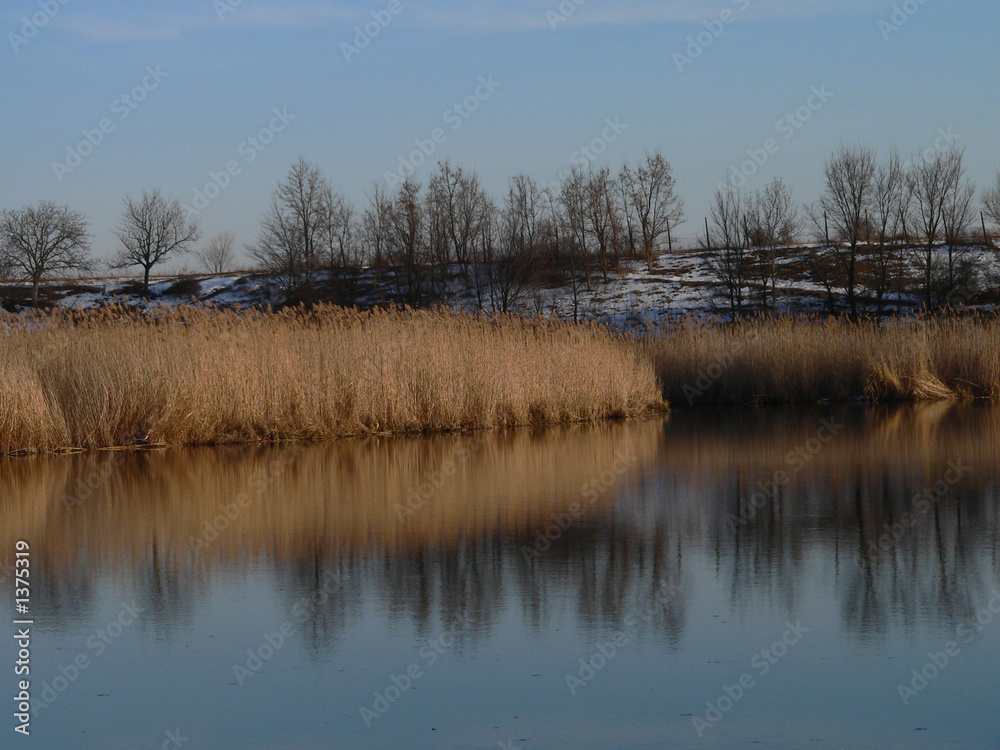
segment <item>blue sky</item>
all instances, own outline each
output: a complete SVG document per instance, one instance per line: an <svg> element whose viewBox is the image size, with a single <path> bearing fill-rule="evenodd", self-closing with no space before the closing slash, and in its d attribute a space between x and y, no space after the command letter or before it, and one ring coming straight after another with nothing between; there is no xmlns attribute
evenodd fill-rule
<svg viewBox="0 0 1000 750"><path fill-rule="evenodd" d="M106 0L6 0L0 11L0 107L0 207L14 208L45 198L68 204L89 215L98 256L109 255L123 196L156 186L190 205L215 174L225 186L197 214L206 235L230 229L244 242L252 241L269 193L299 154L321 165L337 187L360 204L373 181L382 181L423 142L434 147L430 162L445 157L478 170L486 186L499 196L509 176L521 170L546 183L586 157L580 149L598 139L592 163L616 167L658 147L673 164L688 218L680 233L699 233L712 192L755 153L766 162L746 182L750 189L779 174L791 184L798 202L816 199L824 160L839 143L869 142L884 153L893 145L906 155L933 146L943 132L967 150L969 174L981 187L991 183L1000 164L997 64L1000 11L995 0L884 2L880 0L668 0L664 2L591 0L449 3L438 0L361 3L180 0L141 3ZM346 51L374 12L392 20L362 49ZM87 135L99 144L77 162L71 154ZM424 163L415 172L424 181L432 167ZM770 137L778 148L761 151Z"/></svg>

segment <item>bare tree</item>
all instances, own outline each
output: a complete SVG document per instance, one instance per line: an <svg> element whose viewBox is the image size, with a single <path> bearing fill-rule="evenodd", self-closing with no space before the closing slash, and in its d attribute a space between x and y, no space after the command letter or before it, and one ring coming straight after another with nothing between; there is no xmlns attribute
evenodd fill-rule
<svg viewBox="0 0 1000 750"><path fill-rule="evenodd" d="M824 190L820 199L820 207L829 220L836 239L845 243L846 247L836 244L831 244L831 250L842 268L846 294L852 317L857 315L857 295L859 248L864 231L865 218L870 209L874 193L875 181L878 168L875 151L868 146L840 146L826 164Z"/></svg>
<svg viewBox="0 0 1000 750"><path fill-rule="evenodd" d="M777 271L779 262L783 259L783 248L793 242L798 228L798 211L793 201L791 191L781 178L775 178L764 188L756 191L752 199L747 202L744 214L744 230L751 248L751 262L760 285L762 305L767 308L767 293L770 286L773 307L777 305Z"/></svg>
<svg viewBox="0 0 1000 750"><path fill-rule="evenodd" d="M0 281L5 281L12 280L14 276L14 268L10 258L4 253L2 242L0 242Z"/></svg>
<svg viewBox="0 0 1000 750"><path fill-rule="evenodd" d="M236 236L227 230L212 237L205 248L196 255L209 273L216 274L222 274L228 272L232 267L236 258Z"/></svg>
<svg viewBox="0 0 1000 750"><path fill-rule="evenodd" d="M535 180L521 173L511 180L502 208L498 212L490 202L488 207L489 223L483 227L483 240L478 263L474 265L476 294L480 308L496 313L510 312L527 296L533 285L540 259L539 255L543 234L543 195Z"/></svg>
<svg viewBox="0 0 1000 750"><path fill-rule="evenodd" d="M478 176L475 172L466 172L459 166L454 169L448 160L441 162L428 184L428 200L429 210L440 216L446 261L453 259L465 268L473 259L474 251L490 218L490 199L480 184Z"/></svg>
<svg viewBox="0 0 1000 750"><path fill-rule="evenodd" d="M962 150L953 148L947 151L937 153L931 158L916 158L907 176L908 188L912 197L912 208L913 218L924 238L925 244L918 258L924 279L924 296L926 308L931 308L934 302L934 285L935 265L934 248L944 233L945 217L954 186L961 184L964 171Z"/></svg>
<svg viewBox="0 0 1000 750"><path fill-rule="evenodd" d="M427 241L428 233L425 206L421 196L421 185L408 179L399 187L396 194L381 210L387 210L386 221L386 247L388 260L395 268L398 287L404 301L409 305L418 306L425 304L432 293L433 280L430 276L432 270Z"/></svg>
<svg viewBox="0 0 1000 750"><path fill-rule="evenodd" d="M626 205L642 244L642 251L646 260L648 270L652 270L657 250L663 234L669 236L671 232L683 219L683 201L675 194L675 180L670 163L659 152L646 155L645 162L637 164L634 168L624 165L619 177Z"/></svg>
<svg viewBox="0 0 1000 750"><path fill-rule="evenodd" d="M945 202L942 218L943 237L946 245L946 263L936 282L937 292L939 299L954 302L959 297L966 297L971 293L978 272L976 258L968 243L968 236L976 216L976 187L970 180L964 180L964 169L953 172L953 180L948 187L948 196Z"/></svg>
<svg viewBox="0 0 1000 750"><path fill-rule="evenodd" d="M263 217L256 244L250 248L250 254L263 268L277 275L288 300L297 297L311 300L316 274L331 256L334 203L333 192L328 181L317 166L310 165L303 157L290 167L287 177L277 186L272 196L270 207Z"/></svg>
<svg viewBox="0 0 1000 750"><path fill-rule="evenodd" d="M0 212L0 268L6 267L7 273L29 280L32 285L32 305L37 307L40 282L53 274L89 270L91 266L89 258L90 246L88 233L89 225L83 215L65 206L58 206L52 202L44 201L35 206Z"/></svg>
<svg viewBox="0 0 1000 750"><path fill-rule="evenodd" d="M630 173L627 167L623 167L615 183L618 191L618 202L621 209L621 234L618 239L619 253L634 258L638 257L641 251L640 242L637 238L637 231L634 214L630 207L630 185L623 178Z"/></svg>
<svg viewBox="0 0 1000 750"><path fill-rule="evenodd" d="M871 211L866 223L873 236L868 236L868 245L865 257L866 265L863 282L869 295L875 299L876 314L881 315L894 282L900 276L902 263L902 249L895 241L901 231L904 217L908 212L909 193L906 187L906 176L898 153L892 152L886 162L879 165L873 184Z"/></svg>
<svg viewBox="0 0 1000 750"><path fill-rule="evenodd" d="M504 209L508 224L516 238L519 246L529 253L537 254L544 232L544 211L546 199L535 180L525 174L520 174L511 179L505 200Z"/></svg>
<svg viewBox="0 0 1000 750"><path fill-rule="evenodd" d="M717 190L711 205L711 224L713 231L706 236L705 245L707 252L706 261L711 273L720 282L734 318L743 314L746 295L747 280L750 270L750 259L743 227L744 223L744 197L732 184Z"/></svg>
<svg viewBox="0 0 1000 750"><path fill-rule="evenodd" d="M592 237L604 283L608 282L609 267L613 269L617 264L617 238L622 224L617 196L617 187L609 169L605 167L589 173L585 191L585 200L587 212L587 228Z"/></svg>
<svg viewBox="0 0 1000 750"><path fill-rule="evenodd" d="M367 196L368 204L362 214L360 231L361 235L360 239L365 248L367 256L378 274L387 260L388 249L387 245L391 211L391 202L384 188L376 182Z"/></svg>
<svg viewBox="0 0 1000 750"><path fill-rule="evenodd" d="M155 266L168 262L176 256L186 253L200 237L200 231L196 222L189 222L180 201L164 197L157 188L150 192L144 191L138 200L128 195L124 200L125 210L116 231L120 244L119 251L110 265L114 268L125 268L137 265L143 269L143 294L148 296L150 272Z"/></svg>
<svg viewBox="0 0 1000 750"><path fill-rule="evenodd" d="M998 173L994 187L983 195L983 208L985 216L995 227L1000 226L1000 173ZM994 244L991 236L984 239L993 251L995 261L990 279L995 288L1000 286L1000 248Z"/></svg>
<svg viewBox="0 0 1000 750"><path fill-rule="evenodd" d="M588 204L587 197L588 175L581 169L575 167L562 182L558 198L561 217L563 221L563 231L564 241L563 246L567 250L570 263L571 282L576 300L579 275L582 270L587 291L591 290L588 244L590 234L588 230Z"/></svg>
<svg viewBox="0 0 1000 750"><path fill-rule="evenodd" d="M329 210L326 214L329 249L328 265L330 273L329 283L332 302L343 305L353 305L357 303L365 273L365 265L369 257L367 253L369 246L367 242L363 215L359 217L352 202L339 193L331 192Z"/></svg>
<svg viewBox="0 0 1000 750"><path fill-rule="evenodd" d="M1000 226L1000 173L998 173L994 187L983 195L983 207L987 218L996 226Z"/></svg>
<svg viewBox="0 0 1000 750"><path fill-rule="evenodd" d="M325 215L327 223L326 231L328 235L329 249L329 264L331 268L351 269L362 263L363 256L356 213L353 205L346 197L331 191L329 208Z"/></svg>

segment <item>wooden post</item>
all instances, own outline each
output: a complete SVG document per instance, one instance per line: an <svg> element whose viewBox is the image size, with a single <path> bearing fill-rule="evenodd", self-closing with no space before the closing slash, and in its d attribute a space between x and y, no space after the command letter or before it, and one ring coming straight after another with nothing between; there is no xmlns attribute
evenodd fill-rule
<svg viewBox="0 0 1000 750"><path fill-rule="evenodd" d="M706 240L706 248L710 250L711 246L709 229L708 220L706 216L705 218Z"/></svg>
<svg viewBox="0 0 1000 750"><path fill-rule="evenodd" d="M667 225L668 245L668 253L672 254L672 244L671 227L668 219Z"/></svg>
<svg viewBox="0 0 1000 750"><path fill-rule="evenodd" d="M984 214L981 210L981 219L983 231L984 242L988 247L992 247L992 241L990 237L987 232Z"/></svg>

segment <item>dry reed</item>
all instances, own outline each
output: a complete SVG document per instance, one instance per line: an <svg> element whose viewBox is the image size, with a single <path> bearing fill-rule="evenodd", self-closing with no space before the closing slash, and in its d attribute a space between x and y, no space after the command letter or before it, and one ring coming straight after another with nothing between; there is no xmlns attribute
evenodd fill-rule
<svg viewBox="0 0 1000 750"><path fill-rule="evenodd" d="M1000 323L995 318L921 318L881 325L873 321L854 323L844 319L820 321L800 318L755 318L728 325L713 325L689 321L652 332L644 341L661 380L666 398L674 405L713 403L806 403L824 400L845 401L866 398L883 401L914 401L956 398L991 398L1000 393Z"/></svg>
<svg viewBox="0 0 1000 750"><path fill-rule="evenodd" d="M656 379L645 354L622 337L601 327L503 317L492 319L435 312L392 311L353 312L330 307L273 313L188 307L142 315L118 306L95 311L55 312L31 318L0 318L0 453L88 449L143 445L186 445L320 439L355 435L472 429L573 422L638 415L663 406Z"/></svg>
<svg viewBox="0 0 1000 750"><path fill-rule="evenodd" d="M1000 321L983 318L931 318L891 323L756 318L725 326L688 322L656 330L637 342L598 326L512 317L487 318L438 312L392 311L353 312L331 307L277 313L185 307L144 315L118 306L95 311L59 311L28 318L0 317L0 454L153 445L189 445L323 439L358 435L448 431L576 422L641 415L665 407L660 394L674 404L845 401L867 398L889 402L992 397L1000 393Z"/></svg>

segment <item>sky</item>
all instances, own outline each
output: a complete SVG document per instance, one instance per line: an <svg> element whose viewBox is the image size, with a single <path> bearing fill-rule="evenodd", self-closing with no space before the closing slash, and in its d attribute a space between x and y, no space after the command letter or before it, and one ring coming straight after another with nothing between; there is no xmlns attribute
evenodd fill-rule
<svg viewBox="0 0 1000 750"><path fill-rule="evenodd" d="M671 163L687 211L679 233L689 239L701 232L712 194L727 179L752 191L778 175L791 184L796 201L808 204L820 195L824 162L839 144L870 143L884 156L893 147L905 156L952 144L965 148L969 175L981 188L993 183L1000 164L997 32L1000 28L997 0L680 0L620 2L597 0L298 2L263 0L177 0L139 3L107 0L5 0L0 8L0 208L16 208L45 199L72 206L91 220L95 256L110 257L123 197L156 187L187 205L206 236L231 230L243 244L252 242L270 193L299 155L320 166L336 188L361 206L374 183L390 186L405 173L424 183L440 158L476 170L491 193L501 196L510 177L521 171L549 184L575 165L618 166L659 149Z"/></svg>

